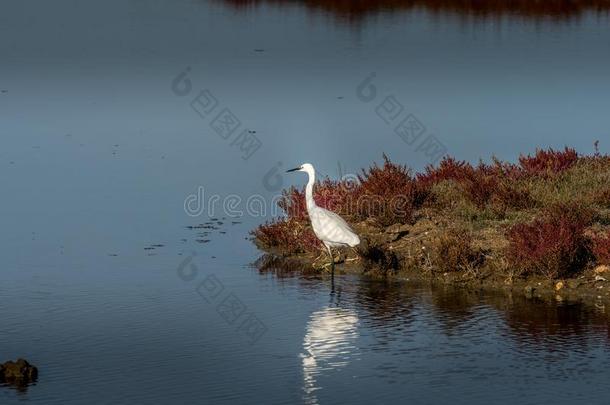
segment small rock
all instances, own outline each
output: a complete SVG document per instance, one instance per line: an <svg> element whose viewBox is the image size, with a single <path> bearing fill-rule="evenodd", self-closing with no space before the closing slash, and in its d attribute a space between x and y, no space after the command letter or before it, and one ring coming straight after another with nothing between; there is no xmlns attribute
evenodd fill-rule
<svg viewBox="0 0 610 405"><path fill-rule="evenodd" d="M387 233L398 234L408 234L410 231L411 226L404 224L396 223L386 228L385 232Z"/></svg>
<svg viewBox="0 0 610 405"><path fill-rule="evenodd" d="M390 242L393 242L401 238L405 235L409 234L410 230L410 226L405 224L396 223L386 228L384 233Z"/></svg>
<svg viewBox="0 0 610 405"><path fill-rule="evenodd" d="M564 286L564 283L561 281L560 281L555 284L555 290L557 291L561 290Z"/></svg>
<svg viewBox="0 0 610 405"><path fill-rule="evenodd" d="M595 266L594 273L597 274L601 274L610 271L610 266L606 265L600 265L596 267Z"/></svg>
<svg viewBox="0 0 610 405"><path fill-rule="evenodd" d="M568 287L572 289L576 289L577 288L581 285L581 281L574 279L570 280L568 280L567 283Z"/></svg>
<svg viewBox="0 0 610 405"><path fill-rule="evenodd" d="M8 361L0 365L0 382L18 386L25 386L30 383L35 381L38 375L38 371L36 367L32 365L25 360L20 358L16 362Z"/></svg>

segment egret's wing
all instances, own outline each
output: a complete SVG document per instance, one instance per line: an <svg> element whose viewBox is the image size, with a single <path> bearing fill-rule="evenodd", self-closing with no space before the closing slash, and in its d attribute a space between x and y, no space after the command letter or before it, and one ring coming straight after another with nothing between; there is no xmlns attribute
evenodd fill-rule
<svg viewBox="0 0 610 405"><path fill-rule="evenodd" d="M312 224L317 235L324 241L328 241L341 244L356 245L360 242L359 238L345 220L335 213L325 209L318 207L312 219Z"/></svg>
<svg viewBox="0 0 610 405"><path fill-rule="evenodd" d="M326 209L322 208L320 208L324 215L328 216L330 220L340 227L344 230L346 230L352 233L355 233L351 227L349 225L342 217L335 213Z"/></svg>

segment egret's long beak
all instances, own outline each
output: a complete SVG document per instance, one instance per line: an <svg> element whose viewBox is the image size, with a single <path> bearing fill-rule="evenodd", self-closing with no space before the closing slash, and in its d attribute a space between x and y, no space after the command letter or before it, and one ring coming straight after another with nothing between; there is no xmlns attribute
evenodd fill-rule
<svg viewBox="0 0 610 405"><path fill-rule="evenodd" d="M296 167L298 168L294 168L286 171L288 174L288 172L292 172L300 170L300 167Z"/></svg>

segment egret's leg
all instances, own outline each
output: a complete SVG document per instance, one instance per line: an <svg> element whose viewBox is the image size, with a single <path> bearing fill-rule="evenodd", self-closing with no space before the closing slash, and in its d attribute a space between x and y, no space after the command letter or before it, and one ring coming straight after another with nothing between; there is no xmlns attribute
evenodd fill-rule
<svg viewBox="0 0 610 405"><path fill-rule="evenodd" d="M331 247L325 243L325 245L329 254L331 262L331 269L334 274L334 259L332 253Z"/></svg>

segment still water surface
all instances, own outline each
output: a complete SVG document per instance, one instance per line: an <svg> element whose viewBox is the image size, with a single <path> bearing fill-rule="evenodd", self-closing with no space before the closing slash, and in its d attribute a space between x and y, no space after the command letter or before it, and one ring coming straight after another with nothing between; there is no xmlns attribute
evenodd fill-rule
<svg viewBox="0 0 610 405"><path fill-rule="evenodd" d="M203 187L202 201L236 194L244 201L254 193L268 201L279 187L302 183L303 178L274 175L303 161L312 161L322 173L334 178L379 160L383 152L420 170L432 158L393 132L397 122L411 113L431 135L453 155L472 161L495 154L508 160L541 146L572 146L589 153L596 138L608 152L610 31L607 16L585 11L559 18L450 12L418 7L347 18L331 9L261 1L258 5L216 1L114 1L100 2L28 0L2 3L0 17L0 158L2 199L0 243L0 360L23 356L41 368L38 383L24 391L0 387L0 402L54 404L109 403L464 403L608 403L609 323L605 307L533 302L518 296L473 293L407 283L389 283L351 276L305 277L290 272L260 271L250 265L261 255L245 237L265 216L229 216L218 207L208 216L206 203L194 218L184 211L184 199ZM220 108L228 108L262 144L247 160L233 138L224 139L209 125ZM189 104L204 88L219 102L213 115L200 117ZM187 68L192 89L181 97L172 87L172 81ZM356 89L374 71L375 98L366 102ZM246 319L260 321L256 343L243 323ZM377 108L392 95L400 115ZM186 228L200 224L214 228Z"/></svg>

